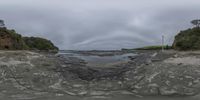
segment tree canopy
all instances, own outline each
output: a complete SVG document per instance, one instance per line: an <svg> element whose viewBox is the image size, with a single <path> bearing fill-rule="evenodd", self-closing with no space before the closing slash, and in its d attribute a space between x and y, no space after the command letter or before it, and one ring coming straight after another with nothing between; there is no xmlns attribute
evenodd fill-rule
<svg viewBox="0 0 200 100"><path fill-rule="evenodd" d="M173 44L173 48L179 50L200 50L200 19L194 19L196 20L192 20L191 23L197 27L187 29L187 30L180 31L180 33L178 33L175 37L174 43Z"/></svg>
<svg viewBox="0 0 200 100"><path fill-rule="evenodd" d="M39 50L56 50L57 52L58 48L55 46L54 45L50 40L49 40L39 37L23 37L23 39L28 47L30 48L28 49Z"/></svg>
<svg viewBox="0 0 200 100"><path fill-rule="evenodd" d="M200 50L200 28L194 27L196 28L189 29L182 31L175 36L175 39L173 44L173 48L179 50Z"/></svg>
<svg viewBox="0 0 200 100"><path fill-rule="evenodd" d="M0 27L4 27L5 26L4 21L5 20L0 20Z"/></svg>
<svg viewBox="0 0 200 100"><path fill-rule="evenodd" d="M200 27L200 19L194 19L196 20L192 20L191 23L197 27Z"/></svg>

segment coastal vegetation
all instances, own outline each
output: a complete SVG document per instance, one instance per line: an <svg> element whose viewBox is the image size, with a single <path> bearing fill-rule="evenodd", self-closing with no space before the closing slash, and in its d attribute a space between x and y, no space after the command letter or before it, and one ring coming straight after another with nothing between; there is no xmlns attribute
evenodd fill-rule
<svg viewBox="0 0 200 100"><path fill-rule="evenodd" d="M172 49L172 47L167 45L161 46L163 45L156 45L154 46L149 46L138 48L133 49L136 50L161 50L162 48L167 49Z"/></svg>
<svg viewBox="0 0 200 100"><path fill-rule="evenodd" d="M7 29L4 25L4 24L1 20L0 23L1 21L0 34L0 49L3 50L41 50L57 52L58 51L58 47L57 47L49 40L39 37L23 37L23 36L19 34L14 30Z"/></svg>
<svg viewBox="0 0 200 100"><path fill-rule="evenodd" d="M4 28L0 28L0 49L4 49L15 50L21 50L28 49L28 47L23 40L22 36L14 31L15 30L8 30L7 28L3 27Z"/></svg>
<svg viewBox="0 0 200 100"><path fill-rule="evenodd" d="M172 46L167 45L161 46L163 45L157 45L153 46L147 46L138 48L130 49L126 49L124 48L120 50L124 51L128 51L141 50L162 50L162 48L166 50L173 49Z"/></svg>
<svg viewBox="0 0 200 100"><path fill-rule="evenodd" d="M174 41L172 45L172 46L167 45L161 46L163 45L147 46L138 48L130 49L121 49L124 50L161 50L162 48L167 49L183 50L185 51L188 50L200 50L200 19L196 19L191 21L191 24L195 25L193 26L195 27L184 30L181 31L175 36Z"/></svg>
<svg viewBox="0 0 200 100"><path fill-rule="evenodd" d="M23 37L23 39L26 44L29 48L29 49L42 50L56 50L57 52L58 48L55 46L54 45L50 40L49 40L39 37Z"/></svg>
<svg viewBox="0 0 200 100"><path fill-rule="evenodd" d="M190 22L194 25L196 26L194 28L190 28L186 30L180 31L175 37L174 43L173 44L173 48L177 50L200 50L200 29L199 24L200 26L200 20L194 20Z"/></svg>

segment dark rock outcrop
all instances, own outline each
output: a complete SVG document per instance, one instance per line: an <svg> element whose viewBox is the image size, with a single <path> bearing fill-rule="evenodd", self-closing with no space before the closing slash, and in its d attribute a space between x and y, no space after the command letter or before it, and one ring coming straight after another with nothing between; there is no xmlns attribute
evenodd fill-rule
<svg viewBox="0 0 200 100"><path fill-rule="evenodd" d="M19 34L18 34L13 30L9 30L5 28L0 28L0 49L4 49L15 50L19 50L28 49L28 48L24 41L23 40L22 36Z"/></svg>

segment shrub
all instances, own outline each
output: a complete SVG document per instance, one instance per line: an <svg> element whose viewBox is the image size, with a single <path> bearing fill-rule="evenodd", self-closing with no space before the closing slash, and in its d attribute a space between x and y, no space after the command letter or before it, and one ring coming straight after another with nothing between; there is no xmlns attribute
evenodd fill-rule
<svg viewBox="0 0 200 100"><path fill-rule="evenodd" d="M55 45L54 47L54 45L51 41L43 38L37 37L23 37L19 34L14 31L16 30L10 30L5 27L1 27L3 28L0 28L0 40L1 40L4 42L0 42L0 49L18 50L41 50L52 51L56 51L57 53L58 49Z"/></svg>
<svg viewBox="0 0 200 100"><path fill-rule="evenodd" d="M50 40L48 40L43 38L37 37L23 37L23 39L28 47L30 48L28 49L37 50L56 50L57 52L58 48L55 46L54 45Z"/></svg>
<svg viewBox="0 0 200 100"><path fill-rule="evenodd" d="M175 36L175 39L173 44L173 48L179 50L199 50L200 48L200 28L194 27L196 28L190 29L189 29L182 31Z"/></svg>

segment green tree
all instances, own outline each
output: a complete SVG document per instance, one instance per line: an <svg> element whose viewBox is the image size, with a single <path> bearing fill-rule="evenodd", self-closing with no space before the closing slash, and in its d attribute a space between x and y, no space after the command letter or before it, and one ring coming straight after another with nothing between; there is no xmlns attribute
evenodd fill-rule
<svg viewBox="0 0 200 100"><path fill-rule="evenodd" d="M0 27L5 27L4 20L0 20Z"/></svg>
<svg viewBox="0 0 200 100"><path fill-rule="evenodd" d="M199 28L200 26L200 19L194 19L196 20L192 20L191 23L192 24Z"/></svg>

